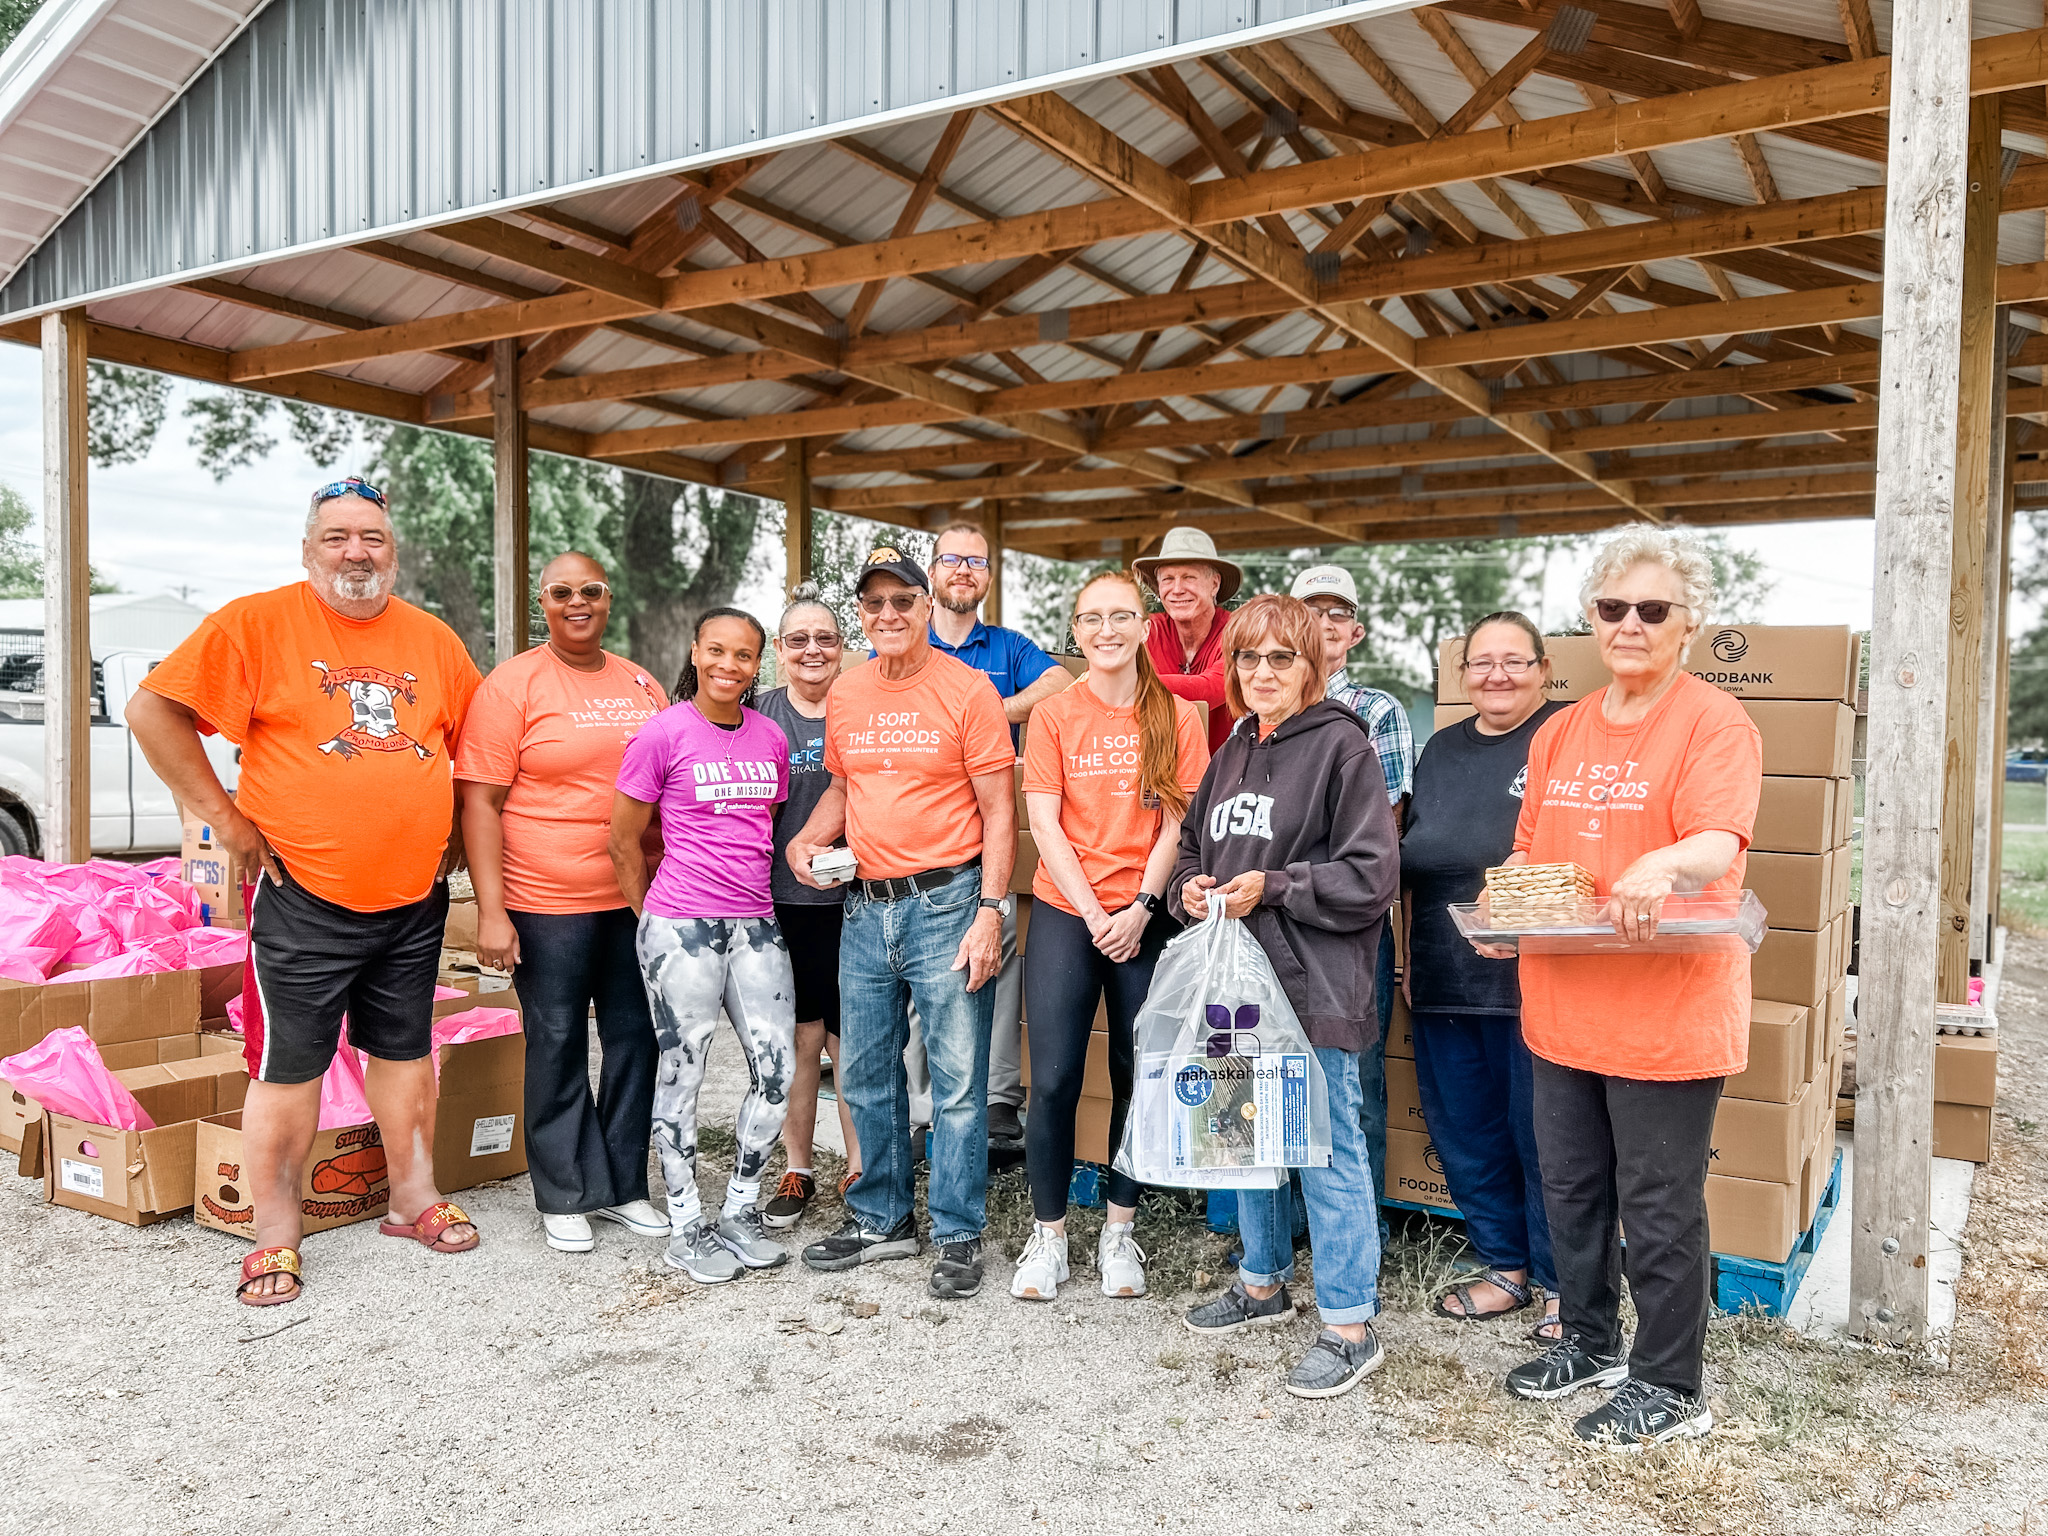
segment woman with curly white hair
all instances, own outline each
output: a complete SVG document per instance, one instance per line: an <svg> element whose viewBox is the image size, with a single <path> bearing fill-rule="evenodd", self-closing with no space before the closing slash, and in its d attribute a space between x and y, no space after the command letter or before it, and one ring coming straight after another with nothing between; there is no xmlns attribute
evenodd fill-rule
<svg viewBox="0 0 2048 1536"><path fill-rule="evenodd" d="M1533 1054L1535 1130L1561 1302L1562 1339L1507 1375L1508 1390L1527 1399L1559 1398L1588 1385L1613 1389L1606 1404L1576 1422L1581 1438L1635 1445L1706 1433L1713 1423L1702 1390L1702 1358L1711 1296L1704 1181L1722 1079L1746 1067L1751 957L1733 941L1726 951L1525 956L1519 962L1525 1041ZM1737 699L1683 671L1685 655L1712 608L1712 567L1696 543L1669 530L1636 526L1616 534L1598 554L1580 594L1612 682L1543 723L1530 745L1526 789L1510 863L1575 862L1590 872L1618 933L1633 941L1654 937L1664 899L1676 892L1738 892L1760 791L1761 738ZM1639 1322L1625 1357L1618 1309L1624 1261Z"/></svg>

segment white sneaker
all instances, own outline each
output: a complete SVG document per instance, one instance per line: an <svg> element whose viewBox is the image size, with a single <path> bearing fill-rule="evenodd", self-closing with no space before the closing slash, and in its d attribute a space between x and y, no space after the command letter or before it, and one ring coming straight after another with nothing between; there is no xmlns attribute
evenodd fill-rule
<svg viewBox="0 0 2048 1536"><path fill-rule="evenodd" d="M1048 1301L1055 1299L1058 1284L1069 1278L1068 1242L1064 1233L1041 1223L1034 1223L1033 1233L1017 1265L1011 1287L1014 1298Z"/></svg>
<svg viewBox="0 0 2048 1536"><path fill-rule="evenodd" d="M620 1224L636 1235L665 1238L671 1235L671 1223L667 1215L653 1207L649 1201L642 1199L620 1205L600 1208L592 1212L593 1216Z"/></svg>
<svg viewBox="0 0 2048 1536"><path fill-rule="evenodd" d="M1134 1223L1105 1224L1098 1246L1098 1266L1103 1294L1114 1297L1141 1297L1147 1292L1144 1268L1145 1254L1134 1238Z"/></svg>
<svg viewBox="0 0 2048 1536"><path fill-rule="evenodd" d="M594 1249L595 1244L589 1220L583 1214L542 1214L547 1244L550 1248L566 1252L587 1252Z"/></svg>

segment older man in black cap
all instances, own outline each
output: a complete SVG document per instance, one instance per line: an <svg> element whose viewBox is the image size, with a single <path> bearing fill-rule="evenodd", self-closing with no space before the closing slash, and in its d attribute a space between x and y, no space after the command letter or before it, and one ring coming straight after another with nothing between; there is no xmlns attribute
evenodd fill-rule
<svg viewBox="0 0 2048 1536"><path fill-rule="evenodd" d="M843 834L858 864L846 904L840 956L844 1059L839 1080L864 1157L863 1175L847 1194L850 1219L841 1231L803 1250L806 1265L832 1271L917 1253L904 1053L913 1001L922 1023L933 1098L933 1140L928 1202L937 1259L929 1283L934 1296L972 1297L981 1285L987 1174L987 1083L994 991L1015 846L1013 751L1002 702L982 672L934 648L930 642L931 592L927 572L891 547L870 554L855 587L874 657L840 677L827 700L825 762L831 784L786 854L799 880L822 884L810 865Z"/></svg>

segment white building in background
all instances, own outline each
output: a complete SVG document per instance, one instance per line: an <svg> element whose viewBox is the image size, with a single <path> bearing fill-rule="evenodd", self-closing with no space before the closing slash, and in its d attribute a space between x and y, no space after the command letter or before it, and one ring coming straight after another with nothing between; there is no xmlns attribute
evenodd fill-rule
<svg viewBox="0 0 2048 1536"><path fill-rule="evenodd" d="M196 629L209 610L170 594L149 595L114 593L90 597L90 649L96 660L113 650L130 650L166 654ZM41 634L45 620L45 604L41 598L0 600L0 634Z"/></svg>

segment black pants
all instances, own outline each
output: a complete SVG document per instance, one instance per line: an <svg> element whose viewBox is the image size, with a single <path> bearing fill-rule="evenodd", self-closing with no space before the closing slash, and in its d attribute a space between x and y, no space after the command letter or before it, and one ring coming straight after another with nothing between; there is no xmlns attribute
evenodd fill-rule
<svg viewBox="0 0 2048 1536"><path fill-rule="evenodd" d="M1533 1061L1535 1130L1564 1330L1592 1353L1620 1353L1620 1288L1623 1260L1639 1320L1628 1363L1632 1378L1686 1393L1700 1392L1711 1282L1704 1184L1722 1078L1644 1082L1566 1068L1536 1056Z"/></svg>
<svg viewBox="0 0 2048 1536"><path fill-rule="evenodd" d="M1034 904L1023 968L1024 1008L1031 1076L1025 1155L1035 1218L1049 1222L1065 1217L1073 1166L1077 1108L1082 1095L1093 1021L1099 1002L1107 1002L1106 1045L1112 1101L1109 1131L1110 1156L1121 1143L1134 1081L1133 1023L1144 1002L1160 952L1180 927L1164 915L1152 918L1137 953L1129 962L1113 963L1095 947L1085 921L1045 901ZM1111 1168L1105 1192L1110 1203L1135 1207L1142 1185Z"/></svg>
<svg viewBox="0 0 2048 1536"><path fill-rule="evenodd" d="M526 1145L536 1205L543 1214L578 1214L649 1197L648 1163L658 1047L634 946L638 921L630 907L578 915L509 912L522 952L513 980L524 1012ZM594 1002L602 1057L597 1094L593 1101L589 1071L589 1015Z"/></svg>

